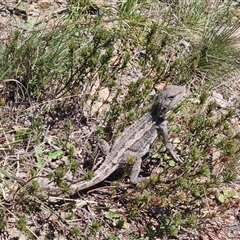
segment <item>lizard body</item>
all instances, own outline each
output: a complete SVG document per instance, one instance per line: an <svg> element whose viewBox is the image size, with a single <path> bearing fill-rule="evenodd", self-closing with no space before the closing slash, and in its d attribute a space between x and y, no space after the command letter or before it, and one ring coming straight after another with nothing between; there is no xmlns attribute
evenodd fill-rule
<svg viewBox="0 0 240 240"><path fill-rule="evenodd" d="M171 144L167 143L168 137L165 119L165 114L170 110L178 103L182 100L186 93L186 87L172 85L166 87L158 96L157 100L149 112L147 112L144 116L128 127L123 132L115 141L106 156L105 160L99 168L94 172L94 176L91 180L72 184L71 187L75 192L89 188L103 181L117 169L127 164L129 156L137 158L134 164L130 175L130 179L133 183L137 183L142 161L141 159L149 150L150 146L156 138L158 134L158 129L162 130L164 137L164 141L168 150L176 161L180 161L179 157L175 153Z"/></svg>

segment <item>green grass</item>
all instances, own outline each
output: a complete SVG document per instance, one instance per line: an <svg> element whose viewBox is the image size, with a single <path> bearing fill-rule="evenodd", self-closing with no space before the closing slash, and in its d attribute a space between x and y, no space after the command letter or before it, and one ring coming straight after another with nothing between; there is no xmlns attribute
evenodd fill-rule
<svg viewBox="0 0 240 240"><path fill-rule="evenodd" d="M38 239L37 234L29 222L29 218L38 217L37 212L54 214L52 221L48 221L47 234L53 228L72 239L85 236L89 239L97 236L103 238L106 230L110 239L117 239L119 229L129 231L129 239L141 239L168 236L179 236L181 228L197 228L198 221L204 216L201 210L209 200L217 204L219 213L226 208L225 203L233 200L234 194L225 190L226 185L236 179L239 162L240 138L231 122L235 114L232 108L220 112L215 102L209 100L210 91L221 87L217 81L220 77L237 69L240 51L234 45L239 41L232 35L238 31L240 24L230 3L222 4L219 0L213 5L206 5L206 1L174 1L170 4L152 0L132 1L123 2L119 7L102 5L103 15L96 17L89 16L88 9L97 7L89 1L68 1L69 12L60 17L58 25L50 29L33 25L25 25L24 31L18 29L9 34L8 42L0 44L0 83L3 89L0 96L1 121L0 162L3 170L1 183L4 189L1 195L1 214L7 219L8 215L14 218L16 227L27 236ZM158 166L159 172L151 174L151 180L136 186L118 187L127 179L120 179L118 183L109 187L108 193L95 193L89 201L87 193L74 200L65 199L69 188L66 178L81 179L92 177L91 167L98 156L96 152L97 138L104 138L111 142L119 135L126 126L132 123L146 111L153 100L151 94L153 87L165 80L169 84L190 85L192 93L168 118L171 123L169 128L173 139L177 139L177 146L184 161L181 165L174 162L165 152L161 137L152 146L149 157L144 159L152 169ZM37 177L43 177L59 186L63 193L59 198L50 198L54 207L40 194L41 190L37 181ZM27 184L23 186L15 184L9 173L16 175L23 172ZM15 200L8 211L3 210L10 207L5 202L7 194L14 195ZM89 217L86 206L92 204L95 217ZM132 226L139 221L141 229L137 237ZM147 221L140 221L141 218L154 220L155 226L149 226ZM7 224L2 220L0 226L2 230L7 230ZM105 91L107 96L100 96L100 91ZM39 221L47 221L45 215ZM219 154L218 158L213 157L215 153ZM11 214L17 208L17 213Z"/></svg>

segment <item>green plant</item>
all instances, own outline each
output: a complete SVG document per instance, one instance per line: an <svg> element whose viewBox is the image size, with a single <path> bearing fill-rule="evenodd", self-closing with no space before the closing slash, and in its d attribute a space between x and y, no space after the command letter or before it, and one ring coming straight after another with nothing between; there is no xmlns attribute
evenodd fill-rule
<svg viewBox="0 0 240 240"><path fill-rule="evenodd" d="M36 237L32 231L30 231L30 230L27 226L27 222L25 216L19 216L19 217L16 223L16 227L23 233L27 235L29 238L33 238Z"/></svg>
<svg viewBox="0 0 240 240"><path fill-rule="evenodd" d="M233 197L236 195L235 193L227 191L228 190L222 190L222 193L220 193L216 194L216 198L219 202L224 203L226 199Z"/></svg>

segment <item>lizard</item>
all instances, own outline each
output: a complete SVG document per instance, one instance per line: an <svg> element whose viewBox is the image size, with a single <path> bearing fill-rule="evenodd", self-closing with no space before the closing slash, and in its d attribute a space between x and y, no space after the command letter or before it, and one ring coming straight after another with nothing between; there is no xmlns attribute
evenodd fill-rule
<svg viewBox="0 0 240 240"><path fill-rule="evenodd" d="M103 181L114 172L114 171L127 165L129 157L135 158L135 161L133 165L129 176L132 183L137 183L143 179L138 177L141 169L142 157L148 153L150 146L158 136L158 132L161 131L163 136L163 140L167 150L177 162L181 162L180 157L175 152L172 144L168 142L168 134L167 125L165 119L165 115L177 104L183 99L187 92L186 86L168 85L158 95L157 99L150 110L137 121L125 129L119 137L115 141L111 148L110 147L105 140L100 139L99 141L100 145L105 145L107 152L105 160L99 168L94 171L94 175L92 179L88 181L80 181L72 183L70 186L69 196L72 196L82 190L87 189ZM49 196L56 196L61 194L61 190L57 187L47 186L41 186L41 190L48 193ZM16 177L11 176L12 178L17 180ZM23 185L22 181L19 182Z"/></svg>
<svg viewBox="0 0 240 240"><path fill-rule="evenodd" d="M108 150L105 160L99 168L94 172L94 176L91 180L72 184L71 189L76 193L80 191L91 187L103 181L116 170L127 165L128 159L130 156L135 158L135 162L132 167L131 173L129 177L132 183L137 183L142 180L138 178L139 173L141 169L142 158L149 150L150 146L156 138L159 130L162 131L165 147L176 161L181 162L181 160L175 152L172 145L168 141L168 132L165 117L166 113L170 111L177 104L181 101L186 94L187 90L185 86L170 85L164 88L159 94L156 101L149 112L148 112L142 117L124 130L122 134L117 138L111 148L104 140L100 139L100 144L105 146Z"/></svg>

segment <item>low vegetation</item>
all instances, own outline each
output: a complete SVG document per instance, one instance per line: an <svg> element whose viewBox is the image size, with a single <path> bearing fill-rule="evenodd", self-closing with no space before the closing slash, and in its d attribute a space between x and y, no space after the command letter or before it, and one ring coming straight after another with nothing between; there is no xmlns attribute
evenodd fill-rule
<svg viewBox="0 0 240 240"><path fill-rule="evenodd" d="M237 36L240 25L237 10L238 5L233 1L206 1L184 0L178 1L132 0L116 4L105 4L100 7L102 15L90 15L100 8L92 2L68 0L68 11L57 16L54 26L48 27L46 21L39 24L26 21L12 31L0 46L0 132L1 196L0 211L0 232L7 234L10 228L17 229L29 239L54 239L62 234L68 239L122 239L121 235L128 239L153 239L166 237L170 238L189 233L186 229L195 229L201 234L199 224L202 220L214 217L232 207L237 201L238 193L229 188L229 184L236 181L239 172L240 132L236 122L237 108L229 105L223 109L212 95L213 90L222 93L227 102L230 97L224 87L237 82L239 78L234 80L232 73L240 74L238 70L240 53ZM160 136L144 159L142 175L151 175L151 180L135 186L129 183L125 174L115 174L95 188L80 193L77 199L68 199L69 177L80 180L89 179L93 176L92 166L105 156L97 150L97 139L102 138L112 143L125 127L132 123L149 109L158 90L162 89L165 83L170 84L188 85L192 93L168 117L171 139L184 162L180 164L175 162L167 155ZM41 191L41 184L47 185L50 181L61 188L63 195L50 197Z"/></svg>

